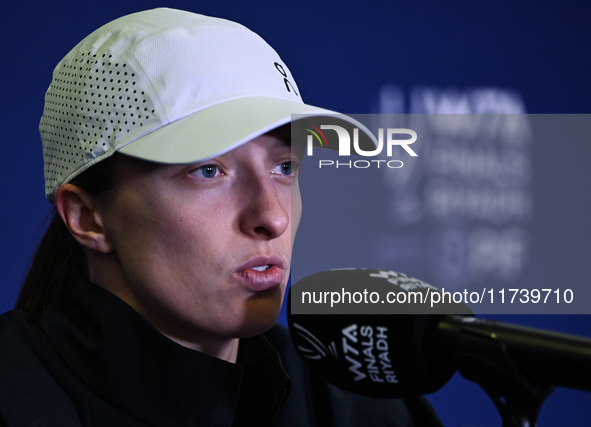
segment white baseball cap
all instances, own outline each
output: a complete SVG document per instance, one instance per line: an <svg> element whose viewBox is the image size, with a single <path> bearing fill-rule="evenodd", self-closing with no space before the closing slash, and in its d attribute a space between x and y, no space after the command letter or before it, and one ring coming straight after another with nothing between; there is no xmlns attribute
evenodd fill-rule
<svg viewBox="0 0 591 427"><path fill-rule="evenodd" d="M174 9L160 8L124 16L99 28L74 47L55 68L52 82L45 96L45 106L40 126L44 155L46 196L53 204L57 188L95 164L117 152L150 161L171 164L185 164L200 161L229 151L277 127L290 122L292 114L313 116L335 114L331 111L304 104L296 83L288 68L275 51L259 36L242 25L226 20Z"/></svg>

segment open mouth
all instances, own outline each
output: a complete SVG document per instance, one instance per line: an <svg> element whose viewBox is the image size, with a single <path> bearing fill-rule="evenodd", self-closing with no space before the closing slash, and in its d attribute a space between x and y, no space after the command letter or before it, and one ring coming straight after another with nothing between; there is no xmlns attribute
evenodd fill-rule
<svg viewBox="0 0 591 427"><path fill-rule="evenodd" d="M259 275L256 277L262 277L262 273L268 275L276 270L285 271L288 267L284 261L279 256L274 255L270 256L256 256L236 268L236 272L242 274L248 272Z"/></svg>
<svg viewBox="0 0 591 427"><path fill-rule="evenodd" d="M248 261L237 267L235 276L245 288L252 292L270 291L275 292L287 277L289 267L287 263L282 260L279 256L275 255L268 256L260 255L252 258Z"/></svg>

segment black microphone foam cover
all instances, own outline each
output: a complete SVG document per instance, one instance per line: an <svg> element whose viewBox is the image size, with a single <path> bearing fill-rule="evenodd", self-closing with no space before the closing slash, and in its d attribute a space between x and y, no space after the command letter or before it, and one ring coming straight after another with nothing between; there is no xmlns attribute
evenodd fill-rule
<svg viewBox="0 0 591 427"><path fill-rule="evenodd" d="M316 291L317 302L320 295L329 296L326 292L354 293L375 292L384 298L388 291L429 293L438 292L436 288L403 274L390 271L362 269L345 269L321 272L308 277L291 286L288 299L288 321L291 337L297 351L315 374L338 387L357 394L380 398L404 397L435 392L447 382L456 371L452 359L440 358L429 349L428 335L430 329L436 326L441 316L441 306L429 313L428 304L418 304L413 308L410 303L397 304L403 314L396 314L396 304L381 303L365 304L364 314L359 314L361 304L351 304L353 314L344 313L343 305L339 306L338 314L331 314L325 304L317 305L316 311L326 314L314 314L311 310L313 303L301 305L299 299L309 296L306 292ZM472 314L465 305L453 304L447 309L456 314Z"/></svg>

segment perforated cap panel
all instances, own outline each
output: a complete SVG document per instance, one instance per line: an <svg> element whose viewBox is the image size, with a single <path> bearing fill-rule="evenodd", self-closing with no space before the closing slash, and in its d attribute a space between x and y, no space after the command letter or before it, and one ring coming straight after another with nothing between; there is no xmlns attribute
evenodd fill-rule
<svg viewBox="0 0 591 427"><path fill-rule="evenodd" d="M134 139L141 135L144 125L155 121L153 104L142 89L142 83L131 66L113 59L111 54L103 53L99 55L92 52L81 52L75 56L64 60L54 72L53 80L46 94L44 115L41 120L40 130L44 145L44 155L46 182L46 193L52 193L60 185L103 158L112 155L121 141Z"/></svg>

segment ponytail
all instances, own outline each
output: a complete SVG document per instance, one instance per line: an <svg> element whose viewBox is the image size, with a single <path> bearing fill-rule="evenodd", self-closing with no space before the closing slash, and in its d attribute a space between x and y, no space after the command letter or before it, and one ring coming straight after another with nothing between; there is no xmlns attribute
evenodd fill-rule
<svg viewBox="0 0 591 427"><path fill-rule="evenodd" d="M15 309L32 313L40 313L55 300L72 291L78 278L88 278L88 269L85 255L82 247L72 236L55 209L53 210L51 222L42 239L34 256L29 270L16 303Z"/></svg>
<svg viewBox="0 0 591 427"><path fill-rule="evenodd" d="M89 280L88 265L83 248L72 236L56 210L54 209L51 222L41 241L33 258L16 303L15 308L21 311L38 314L43 312L47 306L69 293L75 288L77 280L81 278ZM80 187L93 196L108 197L115 186L117 179L116 175L117 165L124 156L116 153L110 157L94 165L69 182Z"/></svg>

